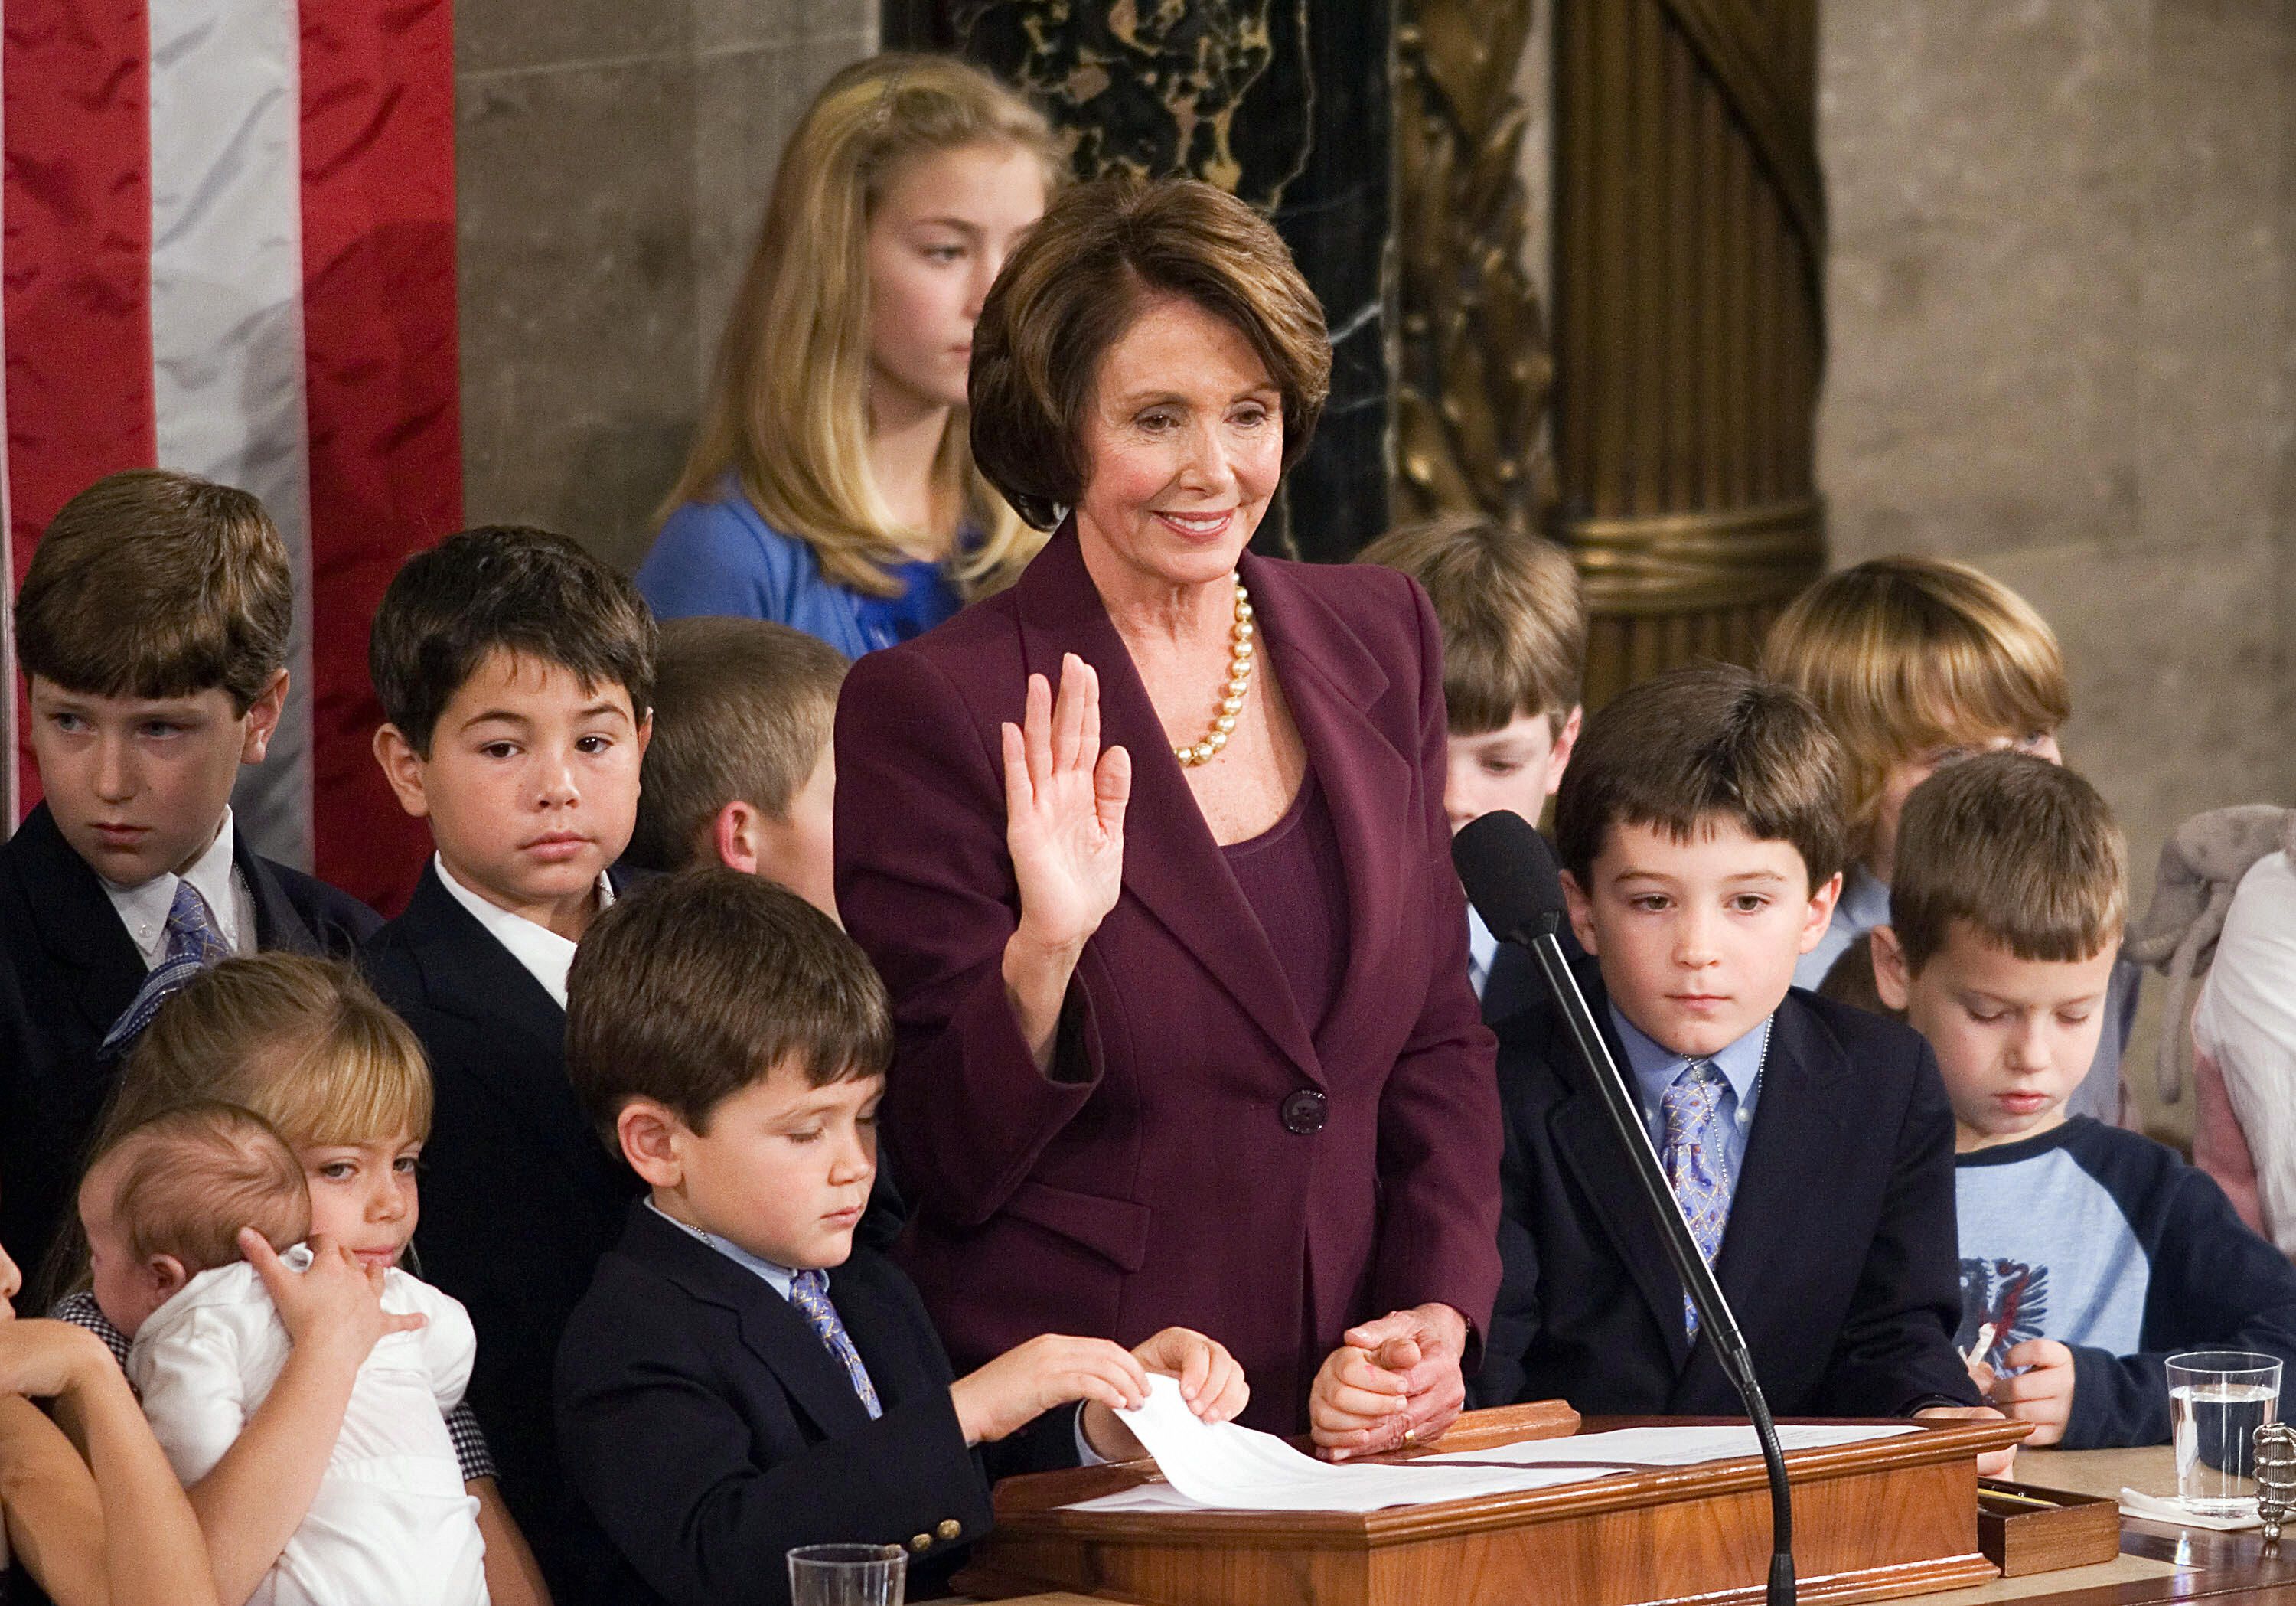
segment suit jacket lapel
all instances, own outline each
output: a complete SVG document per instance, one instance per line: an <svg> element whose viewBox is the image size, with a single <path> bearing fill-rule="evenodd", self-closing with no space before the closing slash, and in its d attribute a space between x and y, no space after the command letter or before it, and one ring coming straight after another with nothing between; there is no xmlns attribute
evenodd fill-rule
<svg viewBox="0 0 2296 1606"><path fill-rule="evenodd" d="M693 1297L734 1313L743 1344L772 1373L825 1438L865 1429L870 1419L848 1375L800 1313L756 1274L660 1216L642 1199L635 1204L625 1240L637 1258L656 1266ZM837 1306L851 1335L852 1322L841 1302ZM879 1383L881 1404L889 1398L873 1370L872 1383ZM832 1273L832 1302L840 1297Z"/></svg>
<svg viewBox="0 0 2296 1606"><path fill-rule="evenodd" d="M1593 1205L1599 1221L1664 1335L1672 1363L1678 1373L1691 1351L1683 1315L1685 1290L1669 1259L1663 1236L1596 1091L1587 1083L1572 1051L1564 1046L1548 1057L1570 1090L1548 1117L1555 1149ZM1623 1069L1628 1059L1606 1017L1601 988L1588 988L1590 1004L1614 1059ZM1559 1044L1563 1031L1558 1021L1555 1030Z"/></svg>
<svg viewBox="0 0 2296 1606"><path fill-rule="evenodd" d="M234 865L249 890L256 918L255 951L282 951L309 955L324 954L324 947L287 898L279 879L266 861L252 849L246 833L234 831Z"/></svg>
<svg viewBox="0 0 2296 1606"><path fill-rule="evenodd" d="M1409 844L1424 825L1411 809L1412 760L1393 746L1365 713L1387 691L1387 670L1287 567L1246 554L1242 565L1266 642L1278 662L1283 689L1329 811L1342 861L1353 936L1341 992L1312 1033L1320 1055L1364 1038L1374 1022L1391 1018L1396 1001L1375 979L1392 968L1390 940L1398 931L1390 914L1403 907L1402 883L1410 859Z"/></svg>
<svg viewBox="0 0 2296 1606"><path fill-rule="evenodd" d="M1133 787L1127 815L1123 878L1126 887L1307 1075L1319 1071L1315 1047L1280 962L1224 860L1172 752L1148 695L1086 572L1071 522L1062 526L1015 587L1026 672L1042 673L1057 687L1062 653L1074 652L1099 671L1103 743L1127 746L1133 759ZM1022 688L1010 692L1016 709Z"/></svg>
<svg viewBox="0 0 2296 1606"><path fill-rule="evenodd" d="M564 1012L540 983L447 891L434 864L426 867L402 920L420 933L415 952L431 1006L496 1035L525 1039L526 1051L481 1057L478 1081L522 1116L534 1131L552 1141L570 1162L589 1164L596 1140L584 1126L563 1075Z"/></svg>
<svg viewBox="0 0 2296 1606"><path fill-rule="evenodd" d="M1759 1309L1764 1275L1783 1244L1794 1242L1808 1230L1812 1202L1806 1183L1812 1156L1841 1155L1845 1126L1854 1113L1844 1096L1854 1086L1847 1067L1814 1017L1788 1000L1775 1014L1754 1118L1716 1267L1718 1280L1734 1308Z"/></svg>
<svg viewBox="0 0 2296 1606"><path fill-rule="evenodd" d="M44 803L23 822L14 845L31 915L47 948L72 971L73 1001L85 1022L101 1038L129 1005L148 972L140 952L111 905L101 879L67 843Z"/></svg>

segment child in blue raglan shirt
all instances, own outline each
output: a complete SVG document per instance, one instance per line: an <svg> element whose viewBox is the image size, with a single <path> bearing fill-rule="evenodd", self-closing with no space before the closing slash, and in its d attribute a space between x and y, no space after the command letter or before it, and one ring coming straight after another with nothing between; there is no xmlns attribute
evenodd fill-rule
<svg viewBox="0 0 2296 1606"><path fill-rule="evenodd" d="M2169 1429L2165 1356L2195 1347L2260 1351L2296 1364L2296 1269L2243 1224L2217 1183L2152 1140L2065 1111L2095 1053L2126 911L2125 847L2100 796L2075 773L2030 755L2000 752L1943 769L1915 791L1903 811L1889 925L1877 933L1874 959L1880 992L1931 1042L1956 1116L1956 1206L1964 1306L1958 1342L1995 1405L2038 1426L2030 1444L2082 1448L2166 1442Z"/></svg>

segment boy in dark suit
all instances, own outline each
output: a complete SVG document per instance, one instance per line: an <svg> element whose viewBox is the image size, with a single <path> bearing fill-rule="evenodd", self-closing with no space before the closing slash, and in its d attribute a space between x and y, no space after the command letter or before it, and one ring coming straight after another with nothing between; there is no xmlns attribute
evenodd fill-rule
<svg viewBox="0 0 2296 1606"><path fill-rule="evenodd" d="M799 1544L896 1543L908 1551L912 1597L939 1594L964 1545L989 1527L988 1487L973 1446L1013 1437L1021 1464L1051 1465L1141 1453L1111 1409L1144 1400L1149 1370L1168 1371L1205 1421L1229 1421L1246 1401L1242 1372L1219 1345L1184 1329L1166 1329L1130 1353L1104 1339L1041 1336L956 1380L914 1288L890 1261L853 1240L874 1174L876 1115L893 1049L887 994L866 957L829 917L789 891L721 867L657 880L603 917L581 945L570 983L569 1071L597 1132L650 1185L567 1327L555 1372L561 1441L570 1478L634 1574L615 1598L693 1605L786 1601L785 1551Z"/></svg>
<svg viewBox="0 0 2296 1606"><path fill-rule="evenodd" d="M20 1265L40 1267L70 1208L86 1148L126 1048L164 996L217 959L267 949L343 958L381 923L363 904L315 879L257 855L234 828L229 795L242 766L261 761L281 716L294 596L289 555L261 503L246 492L164 470L108 476L69 501L43 535L15 605L14 622L29 701L31 741L45 799L0 850L0 958L13 974L0 1018L0 1237Z"/></svg>
<svg viewBox="0 0 2296 1606"><path fill-rule="evenodd" d="M467 1394L499 1462L504 1498L529 1540L560 1606L616 1599L600 1591L611 1555L565 1493L550 1423L549 1370L561 1329L618 1228L636 1182L592 1140L564 1075L565 980L578 939L616 892L606 874L631 836L648 727L656 635L650 612L627 580L563 538L520 527L467 531L407 561L386 593L370 634L371 676L386 718L374 750L404 809L429 821L438 851L405 911L380 932L362 959L375 989L416 1031L430 1060L437 1098L415 1247L424 1277L464 1304L479 1335L479 1355Z"/></svg>
<svg viewBox="0 0 2296 1606"><path fill-rule="evenodd" d="M1930 1050L1907 1028L1790 988L1795 960L1824 935L1840 884L1841 800L1838 746L1805 698L1732 667L1678 670L1628 690L1589 721L1557 798L1556 836L1573 929L1600 969L1587 991L1697 1239L1738 1315L1771 1406L1779 1415L1972 1414L1977 1395L1950 1338L1958 1320L1951 1113ZM1587 1412L1743 1413L1664 1257L1659 1229L1549 1000L1501 1025L1498 1067L1506 1122L1501 1237L1505 1274L1478 1395L1485 1404L1559 1395Z"/></svg>

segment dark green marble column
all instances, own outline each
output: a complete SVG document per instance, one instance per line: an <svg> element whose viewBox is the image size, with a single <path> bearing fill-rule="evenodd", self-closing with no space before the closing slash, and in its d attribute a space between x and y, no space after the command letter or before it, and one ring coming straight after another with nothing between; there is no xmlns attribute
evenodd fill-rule
<svg viewBox="0 0 2296 1606"><path fill-rule="evenodd" d="M1316 560L1343 560L1387 527L1390 420L1386 265L1392 212L1390 124L1390 0L884 0L883 37L887 47L958 50L1029 92L1067 136L1080 175L1126 169L1158 177L1185 174L1218 184L1269 211L1324 305L1335 344L1332 395L1315 445L1288 479L1283 506L1257 544Z"/></svg>

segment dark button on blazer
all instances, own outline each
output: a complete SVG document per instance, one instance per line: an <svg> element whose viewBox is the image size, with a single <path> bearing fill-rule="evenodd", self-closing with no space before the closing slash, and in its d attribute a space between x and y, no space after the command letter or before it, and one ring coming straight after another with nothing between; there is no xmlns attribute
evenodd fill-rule
<svg viewBox="0 0 2296 1606"><path fill-rule="evenodd" d="M12 976L0 991L0 1238L28 1278L36 1277L78 1186L79 1167L119 1067L96 1064L96 1050L146 979L147 967L94 869L72 849L43 803L0 849L0 958ZM255 908L254 948L345 959L382 924L379 916L348 894L254 852L244 832L234 831L234 866Z"/></svg>
<svg viewBox="0 0 2296 1606"><path fill-rule="evenodd" d="M1960 1310L1951 1112L1929 1045L1907 1027L1794 990L1776 1012L1752 1126L1715 1270L1749 1343L1768 1403L1778 1415L1895 1415L1923 1404L1977 1401L1951 1338ZM1689 1344L1681 1289L1622 1147L1572 1050L1560 1014L1544 999L1501 1023L1498 1070L1507 1126L1502 1245L1505 1272L1474 1402L1487 1406L1560 1396L1587 1413L1744 1414L1710 1346ZM1578 969L1595 1017L1622 1067L1626 1052L1611 1034L1605 992L1591 960Z"/></svg>
<svg viewBox="0 0 2296 1606"><path fill-rule="evenodd" d="M845 920L890 984L899 1036L886 1137L914 1212L902 1255L962 1371L1044 1330L1104 1336L1129 1345L1177 1322L1220 1338L1248 1369L1254 1425L1298 1429L1314 1370L1352 1322L1431 1300L1453 1305L1480 1333L1496 1283L1498 1118L1486 1032L1466 977L1464 902L1448 860L1439 635L1423 592L1392 571L1242 558L1266 662L1274 666L1332 811L1350 913L1346 975L1325 1019L1302 1020L1275 951L1222 857L1067 528L1011 588L914 641L861 659L848 677L836 720L838 895ZM1056 676L1068 651L1100 671L1103 741L1128 747L1134 762L1121 897L1086 947L1071 984L1051 1075L1036 1069L1005 998L999 959L1019 913L1005 836L1000 722L1021 719L1027 675Z"/></svg>

